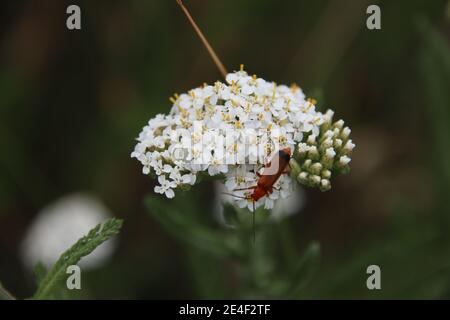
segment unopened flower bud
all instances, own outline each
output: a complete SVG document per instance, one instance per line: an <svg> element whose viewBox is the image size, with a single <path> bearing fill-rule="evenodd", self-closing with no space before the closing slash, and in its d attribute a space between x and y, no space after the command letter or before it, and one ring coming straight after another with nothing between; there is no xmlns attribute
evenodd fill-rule
<svg viewBox="0 0 450 320"><path fill-rule="evenodd" d="M318 160L320 155L319 154L316 146L311 146L309 151L308 154L309 158L313 160Z"/></svg>
<svg viewBox="0 0 450 320"><path fill-rule="evenodd" d="M304 161L303 167L306 169L307 169L311 166L312 162L312 160L310 159L308 159Z"/></svg>
<svg viewBox="0 0 450 320"><path fill-rule="evenodd" d="M330 123L331 123L332 119L334 115L334 112L332 110L328 109L324 115L324 121Z"/></svg>
<svg viewBox="0 0 450 320"><path fill-rule="evenodd" d="M355 145L352 141L351 139L347 141L343 149L346 153L348 153L352 151L355 146Z"/></svg>
<svg viewBox="0 0 450 320"><path fill-rule="evenodd" d="M323 178L329 179L331 176L331 171L329 170L323 170L321 174Z"/></svg>
<svg viewBox="0 0 450 320"><path fill-rule="evenodd" d="M298 179L300 183L307 183L308 179L308 173L304 171L302 172L298 175Z"/></svg>
<svg viewBox="0 0 450 320"><path fill-rule="evenodd" d="M328 138L324 140L321 145L322 148L325 149L331 148L333 145L333 140L330 138Z"/></svg>
<svg viewBox="0 0 450 320"><path fill-rule="evenodd" d="M310 175L309 178L310 183L315 186L318 186L320 184L321 180L320 176L316 175Z"/></svg>
<svg viewBox="0 0 450 320"><path fill-rule="evenodd" d="M302 156L308 152L310 147L305 143L300 143L298 146L298 153L301 157Z"/></svg>
<svg viewBox="0 0 450 320"><path fill-rule="evenodd" d="M348 139L349 136L351 132L351 129L348 127L346 127L342 129L341 134L341 138L344 140Z"/></svg>
<svg viewBox="0 0 450 320"><path fill-rule="evenodd" d="M342 129L344 125L344 121L342 119L337 121L333 124L334 127L337 128Z"/></svg>
<svg viewBox="0 0 450 320"><path fill-rule="evenodd" d="M339 160L339 164L342 166L344 166L348 164L351 160L348 156L341 156Z"/></svg>
<svg viewBox="0 0 450 320"><path fill-rule="evenodd" d="M324 134L324 137L329 138L333 138L334 134L335 133L331 130L327 130Z"/></svg>
<svg viewBox="0 0 450 320"><path fill-rule="evenodd" d="M291 158L289 162L289 166L291 167L291 176L295 177L299 175L301 171L301 168L297 161L293 158Z"/></svg>
<svg viewBox="0 0 450 320"><path fill-rule="evenodd" d="M342 140L340 139L335 139L334 142L334 147L336 148L340 148L342 145Z"/></svg>
<svg viewBox="0 0 450 320"><path fill-rule="evenodd" d="M315 145L316 143L316 135L312 134L308 137L307 142L307 143L311 145Z"/></svg>
<svg viewBox="0 0 450 320"><path fill-rule="evenodd" d="M310 166L311 173L316 174L314 175L319 175L323 167L321 163L317 162Z"/></svg>
<svg viewBox="0 0 450 320"><path fill-rule="evenodd" d="M327 191L331 189L331 184L329 180L327 179L322 179L320 182L320 190L323 191Z"/></svg>
<svg viewBox="0 0 450 320"><path fill-rule="evenodd" d="M335 150L331 147L327 149L326 148L326 152L325 154L326 158L331 159L333 159L336 154Z"/></svg>

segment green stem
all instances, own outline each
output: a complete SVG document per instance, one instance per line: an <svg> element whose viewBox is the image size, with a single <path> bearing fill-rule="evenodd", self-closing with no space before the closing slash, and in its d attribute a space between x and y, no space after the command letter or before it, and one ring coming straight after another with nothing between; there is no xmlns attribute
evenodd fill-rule
<svg viewBox="0 0 450 320"><path fill-rule="evenodd" d="M282 221L277 225L277 229L278 233L282 246L284 253L285 258L286 256L286 262L289 266L293 265L294 262L296 258L296 249L293 244L295 243L294 237L293 237L290 226L285 222L287 221Z"/></svg>

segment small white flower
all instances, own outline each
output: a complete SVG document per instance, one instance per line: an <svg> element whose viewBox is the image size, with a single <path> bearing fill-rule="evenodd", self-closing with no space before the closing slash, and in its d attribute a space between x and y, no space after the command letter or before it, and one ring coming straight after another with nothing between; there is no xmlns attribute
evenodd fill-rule
<svg viewBox="0 0 450 320"><path fill-rule="evenodd" d="M223 159L219 158L214 155L213 155L211 159L211 163L208 168L208 174L212 176L219 174L228 172L228 165L225 164Z"/></svg>
<svg viewBox="0 0 450 320"><path fill-rule="evenodd" d="M161 175L158 177L158 181L160 184L160 186L155 186L154 190L156 193L165 194L167 198L172 198L176 195L172 189L177 187L177 185L174 181L170 181L166 179L165 175Z"/></svg>
<svg viewBox="0 0 450 320"><path fill-rule="evenodd" d="M191 173L183 174L180 173L179 168L175 168L170 174L169 177L178 187L178 185L187 184L191 185L195 184L196 179L196 175Z"/></svg>
<svg viewBox="0 0 450 320"><path fill-rule="evenodd" d="M182 174L181 180L182 184L185 184L194 185L196 181L196 177L198 177L194 174L184 174L183 176Z"/></svg>

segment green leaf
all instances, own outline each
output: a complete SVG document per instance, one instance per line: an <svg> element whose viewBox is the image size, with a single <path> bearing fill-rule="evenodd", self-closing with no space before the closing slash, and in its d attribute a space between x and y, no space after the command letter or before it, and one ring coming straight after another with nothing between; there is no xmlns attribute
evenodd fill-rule
<svg viewBox="0 0 450 320"><path fill-rule="evenodd" d="M67 267L78 263L80 259L88 255L104 242L119 232L123 222L121 219L112 218L90 230L88 234L77 241L73 246L63 253L45 277L40 283L36 292L33 298L36 299L47 299L52 297L53 291L57 289L58 285L65 276Z"/></svg>
<svg viewBox="0 0 450 320"><path fill-rule="evenodd" d="M424 48L420 58L420 69L425 92L427 94L424 109L427 114L430 124L431 138L431 143L435 150L437 156L431 158L437 163L438 172L438 176L443 182L443 187L446 187L450 181L450 145L449 141L450 131L448 124L450 120L450 112L448 107L450 103L450 96L448 88L448 84L450 80L450 49L447 41L444 36L432 27L428 21L423 19L419 21L418 26L424 42Z"/></svg>
<svg viewBox="0 0 450 320"><path fill-rule="evenodd" d="M42 281L45 277L47 273L47 269L46 268L42 262L39 262L35 265L34 270L35 280L38 287Z"/></svg>
<svg viewBox="0 0 450 320"><path fill-rule="evenodd" d="M318 265L320 256L320 246L317 242L312 242L308 247L306 251L302 257L299 261L297 266L290 281L291 284L287 291L287 295L294 297L298 295L301 291L309 282L311 280Z"/></svg>

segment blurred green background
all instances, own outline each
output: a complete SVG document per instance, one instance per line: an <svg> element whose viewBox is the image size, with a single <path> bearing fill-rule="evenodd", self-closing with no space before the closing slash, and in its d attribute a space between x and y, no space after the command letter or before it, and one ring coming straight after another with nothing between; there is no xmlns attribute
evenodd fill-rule
<svg viewBox="0 0 450 320"><path fill-rule="evenodd" d="M42 208L63 196L74 192L87 191L98 196L115 215L126 220L113 258L103 267L83 273L83 290L73 294L79 298L356 298L450 298L450 61L450 1L399 1L333 0L309 1L237 0L218 1L186 0L186 4L228 69L236 70L242 62L248 72L278 83L297 83L307 95L319 101L319 108L332 108L352 129L352 137L356 144L350 174L336 179L330 192L305 189L305 204L300 212L277 222L263 221L260 227L261 237L254 248L248 247L239 255L227 254L222 242L242 245L252 233L223 229L213 217L213 187L206 181L170 203L153 194L154 181L141 174L141 165L130 157L137 135L150 118L170 108L169 96L220 79L220 75L174 1L163 0L97 1L22 0L1 2L0 11L0 281L19 298L30 297L35 289L34 277L24 268L19 255L20 244L30 223ZM81 6L83 28L79 31L66 30L66 8L71 3ZM380 265L382 273L382 291L366 289L366 267L372 264ZM366 28L366 7L377 3L381 8L382 29L371 31Z"/></svg>

